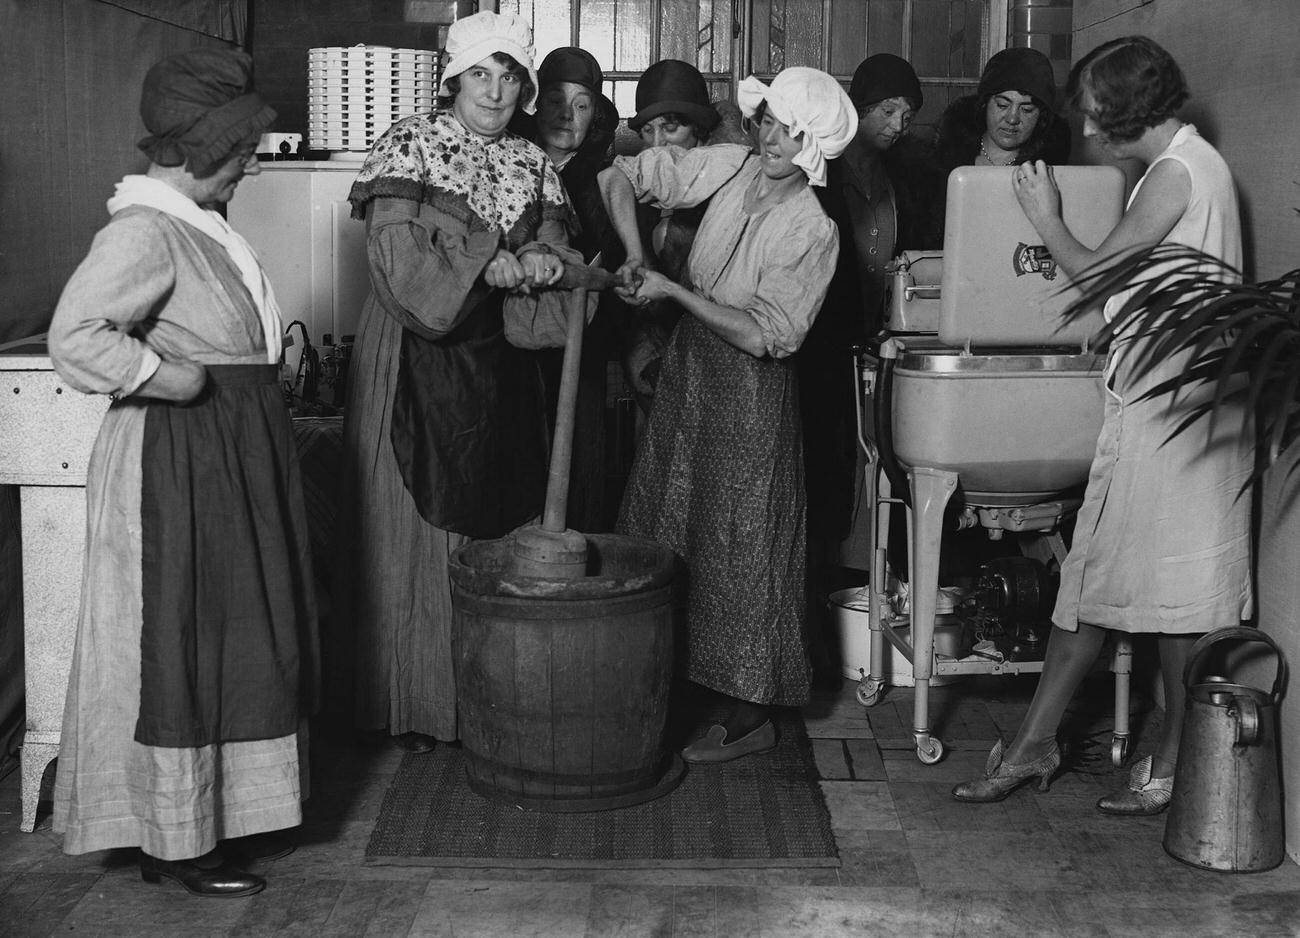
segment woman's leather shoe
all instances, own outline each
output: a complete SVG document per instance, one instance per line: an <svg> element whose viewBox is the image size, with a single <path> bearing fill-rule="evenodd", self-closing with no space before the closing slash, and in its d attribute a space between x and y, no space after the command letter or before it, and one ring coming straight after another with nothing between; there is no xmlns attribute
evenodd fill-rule
<svg viewBox="0 0 1300 938"><path fill-rule="evenodd" d="M1059 746L1054 739L1047 754L1031 762L1016 764L1003 761L1003 742L1000 738L988 756L983 778L960 783L952 789L953 798L959 801L975 803L990 803L1003 800L1015 790L1036 777L1040 780L1038 791L1047 791L1052 777L1060 767L1061 757Z"/></svg>
<svg viewBox="0 0 1300 938"><path fill-rule="evenodd" d="M233 861L239 863L247 863L276 860L290 855L296 847L286 830L277 830L221 841L221 851Z"/></svg>
<svg viewBox="0 0 1300 938"><path fill-rule="evenodd" d="M1097 808L1104 813L1125 816L1153 815L1162 812L1169 804L1172 796L1173 776L1151 778L1153 757L1148 756L1133 765L1127 787L1104 796L1097 803Z"/></svg>
<svg viewBox="0 0 1300 938"><path fill-rule="evenodd" d="M436 742L435 737L414 731L410 731L393 736L394 745L407 752L421 754L430 752L435 748Z"/></svg>
<svg viewBox="0 0 1300 938"><path fill-rule="evenodd" d="M703 737L684 749L681 754L684 761L691 763L722 763L748 755L769 751L776 746L776 731L773 723L768 720L752 731L733 741L727 741L727 729L718 723L711 726Z"/></svg>
<svg viewBox="0 0 1300 938"><path fill-rule="evenodd" d="M210 868L198 865L195 860L167 861L156 858L142 851L140 857L140 870L144 882L157 883L164 877L172 879L184 886L191 894L202 897L239 897L252 895L265 889L266 882L263 878L246 872L224 861Z"/></svg>

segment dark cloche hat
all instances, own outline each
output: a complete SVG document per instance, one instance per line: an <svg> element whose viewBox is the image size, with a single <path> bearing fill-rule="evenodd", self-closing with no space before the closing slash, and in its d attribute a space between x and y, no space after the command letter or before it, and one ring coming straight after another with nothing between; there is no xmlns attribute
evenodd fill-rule
<svg viewBox="0 0 1300 938"><path fill-rule="evenodd" d="M1013 90L1032 96L1051 109L1054 105L1056 93L1054 73L1050 60L1041 52L1027 47L1016 47L1002 50L989 59L980 78L978 93L982 98Z"/></svg>
<svg viewBox="0 0 1300 938"><path fill-rule="evenodd" d="M603 81L603 72L595 57L585 50L575 47L562 47L554 50L547 55L538 69L539 85L543 87L562 82L572 82L588 88L599 95L602 91Z"/></svg>
<svg viewBox="0 0 1300 938"><path fill-rule="evenodd" d="M887 53L879 53L866 58L857 68L852 79L848 95L856 108L861 109L890 98L901 97L908 99L916 110L920 110L924 101L920 82L911 64L898 56Z"/></svg>
<svg viewBox="0 0 1300 938"><path fill-rule="evenodd" d="M710 100L706 83L698 69L680 60L666 59L652 65L643 73L637 84L635 97L637 112L628 122L629 129L636 131L653 118L668 113L679 113L706 134L721 121Z"/></svg>

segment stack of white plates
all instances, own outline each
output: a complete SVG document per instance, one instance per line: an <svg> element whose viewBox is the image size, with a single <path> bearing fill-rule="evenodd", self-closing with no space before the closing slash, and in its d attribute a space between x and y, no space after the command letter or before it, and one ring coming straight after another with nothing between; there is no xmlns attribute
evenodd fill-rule
<svg viewBox="0 0 1300 938"><path fill-rule="evenodd" d="M359 45L351 47L330 47L309 49L309 147L317 150L366 152L390 125L401 118L432 110L435 101L436 54L431 51Z"/></svg>

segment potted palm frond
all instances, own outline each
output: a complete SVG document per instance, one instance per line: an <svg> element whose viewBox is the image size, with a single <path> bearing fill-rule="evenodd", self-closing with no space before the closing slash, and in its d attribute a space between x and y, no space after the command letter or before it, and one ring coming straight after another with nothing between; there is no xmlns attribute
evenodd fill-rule
<svg viewBox="0 0 1300 938"><path fill-rule="evenodd" d="M1128 253L1082 275L1076 283L1084 293L1064 315L1079 316L1116 293L1132 291L1096 339L1101 347L1121 336L1143 337L1129 362L1138 373L1150 370L1156 363L1178 355L1186 360L1182 372L1154 387L1150 393L1178 393L1199 382L1211 383L1215 391L1190 404L1175 433L1228 402L1245 403L1256 413L1266 457L1260 461L1260 473L1276 462L1300 434L1300 268L1266 281L1244 282L1239 273L1221 260L1180 244L1161 244Z"/></svg>
<svg viewBox="0 0 1300 938"><path fill-rule="evenodd" d="M1292 666L1300 666L1300 498L1300 444L1300 268L1271 279L1248 282L1220 260L1183 246L1165 244L1129 253L1085 274L1077 282L1085 295L1065 313L1075 317L1120 291L1132 291L1097 337L1100 346L1124 336L1144 337L1128 362L1139 376L1172 357L1182 359L1178 374L1153 386L1148 394L1177 393L1198 388L1173 434L1209 414L1212 420L1228 404L1249 407L1255 414L1260 451L1254 480L1257 484L1257 625L1273 639ZM1286 694L1284 689L1278 715L1288 854L1300 863L1300 694ZM1248 665L1244 672L1260 686L1269 687L1273 679L1271 659L1256 676Z"/></svg>

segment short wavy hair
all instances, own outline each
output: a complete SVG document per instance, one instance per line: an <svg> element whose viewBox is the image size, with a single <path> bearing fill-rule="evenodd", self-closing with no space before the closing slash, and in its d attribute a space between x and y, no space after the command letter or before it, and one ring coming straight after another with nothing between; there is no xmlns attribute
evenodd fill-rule
<svg viewBox="0 0 1300 938"><path fill-rule="evenodd" d="M492 54L493 60L507 68L510 74L514 75L520 82L520 92L517 107L522 109L524 103L533 99L536 89L527 69L509 54L498 52ZM444 84L449 94L437 97L437 108L442 109L449 109L461 89L460 74L447 78Z"/></svg>
<svg viewBox="0 0 1300 938"><path fill-rule="evenodd" d="M1078 62L1071 71L1066 92L1073 108L1092 117L1101 131L1112 140L1127 143L1138 139L1144 131L1172 117L1188 99L1189 91L1182 71L1169 53L1150 38L1138 35L1116 39L1099 46ZM1095 109L1087 113L1083 106L1084 93L1091 96Z"/></svg>

